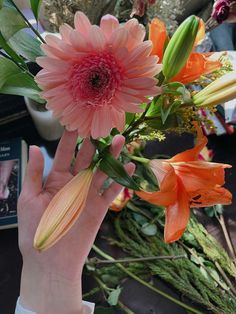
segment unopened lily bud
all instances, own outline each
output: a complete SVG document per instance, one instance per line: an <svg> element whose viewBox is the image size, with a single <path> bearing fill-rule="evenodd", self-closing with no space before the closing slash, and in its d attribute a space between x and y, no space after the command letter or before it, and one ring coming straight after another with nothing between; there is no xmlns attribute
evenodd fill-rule
<svg viewBox="0 0 236 314"><path fill-rule="evenodd" d="M52 246L65 235L74 224L84 208L86 203L88 194L93 176L93 172L90 168L80 172L60 190L53 198L46 209L37 228L34 240L34 247L39 250L45 250Z"/></svg>
<svg viewBox="0 0 236 314"><path fill-rule="evenodd" d="M193 96L193 103L198 106L216 105L221 104L228 101L233 99L236 98L236 75L235 71L230 73L226 74L214 81L198 93Z"/></svg>
<svg viewBox="0 0 236 314"><path fill-rule="evenodd" d="M197 16L192 15L185 20L178 28L170 40L164 54L162 62L163 64L163 73L167 81L179 73L186 63L189 56L193 49L196 37L199 29L200 20Z"/></svg>

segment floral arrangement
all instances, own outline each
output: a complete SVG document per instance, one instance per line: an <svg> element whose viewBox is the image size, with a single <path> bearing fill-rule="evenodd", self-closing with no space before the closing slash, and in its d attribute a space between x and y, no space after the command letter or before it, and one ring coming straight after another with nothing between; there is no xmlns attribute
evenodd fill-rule
<svg viewBox="0 0 236 314"><path fill-rule="evenodd" d="M231 203L231 194L224 186L224 170L232 166L199 159L199 155L206 146L207 140L201 129L202 118L198 110L203 109L214 111L217 105L236 97L236 74L223 68L222 61L211 53L204 54L195 52L194 48L204 37L204 22L196 16L189 16L178 28L170 39L163 22L156 18L149 24L149 40L145 40L146 30L135 18L120 24L116 17L109 15L102 16L99 26L91 24L87 16L81 12L76 13L74 19L74 27L65 24L60 27L58 36L49 33L44 40L24 16L12 0L2 0L0 4L0 43L2 48L0 60L0 93L26 96L46 105L66 129L77 131L81 141L88 137L96 147L96 153L90 167L80 172L61 190L55 196L44 213L35 236L34 245L37 250L47 250L63 237L79 217L85 205L94 170L98 167L112 179L124 186L124 191L110 208L117 212L124 206L129 207L129 200L133 197L136 203L130 206L133 211L137 210L137 204L149 207L151 215L146 214L146 227L151 223L155 210L165 211L165 220L161 217L161 224L165 224L163 250L168 251L168 243L177 241L182 237L185 230L189 230L190 209ZM178 154L171 158L158 158L150 160L143 157L140 148L144 140L164 139L166 132L181 132L187 131L197 135L194 147ZM124 135L126 144L119 160L115 159L109 152L111 140L118 132ZM123 164L130 160L135 161L137 165L137 171L133 178L129 176ZM37 62L41 69L35 77L30 73L27 61ZM157 231L153 221L148 229L142 224L142 229L146 235L156 235ZM41 1L31 1L32 9L37 20ZM128 245L125 250L140 257L140 253L136 251ZM36 38L24 32L23 28L29 28L35 33ZM227 299L224 304L228 303L231 310L235 305ZM190 89L193 83L196 90ZM120 238L125 238L120 231ZM163 234L158 234L159 241ZM235 268L230 272L235 275ZM202 85L202 77L206 79Z"/></svg>

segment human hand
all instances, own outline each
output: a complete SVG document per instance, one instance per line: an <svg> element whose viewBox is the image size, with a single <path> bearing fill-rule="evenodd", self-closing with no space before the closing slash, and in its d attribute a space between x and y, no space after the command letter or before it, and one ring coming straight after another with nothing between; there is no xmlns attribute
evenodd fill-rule
<svg viewBox="0 0 236 314"><path fill-rule="evenodd" d="M65 236L51 248L46 251L39 252L33 248L33 240L35 232L41 217L44 211L55 194L76 174L81 170L89 166L95 151L94 146L86 139L76 158L73 168L71 168L71 161L73 156L77 138L77 132L65 132L58 146L52 169L45 183L42 183L42 177L44 164L42 154L39 148L35 146L31 147L29 161L21 194L19 198L18 207L19 237L19 245L23 258L23 265L20 297L21 303L25 308L33 310L39 313L46 313L50 307L50 314L57 313L69 314L70 313L79 313L78 309L81 309L81 279L82 269L103 219L109 206L113 200L123 187L114 182L101 196L100 191L107 176L99 170L97 170L92 182L86 205L78 220ZM124 144L124 138L121 136L115 136L111 148L112 154L117 157L119 154ZM134 164L129 164L125 166L130 175L134 170Z"/></svg>

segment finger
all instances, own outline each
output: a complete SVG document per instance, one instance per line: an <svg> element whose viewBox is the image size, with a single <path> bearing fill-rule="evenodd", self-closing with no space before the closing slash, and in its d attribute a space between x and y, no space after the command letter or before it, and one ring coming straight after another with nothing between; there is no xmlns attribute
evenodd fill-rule
<svg viewBox="0 0 236 314"><path fill-rule="evenodd" d="M27 166L22 189L22 193L26 193L29 197L34 197L38 195L42 190L43 175L44 165L44 160L43 155L39 147L35 146L30 146L29 153L29 160Z"/></svg>
<svg viewBox="0 0 236 314"><path fill-rule="evenodd" d="M125 138L121 135L117 135L115 136L114 136L110 150L111 154L116 158L118 157L125 143ZM95 189L99 191L104 183L108 176L105 173L98 169L96 172L96 174L94 176L93 184L95 188Z"/></svg>
<svg viewBox="0 0 236 314"><path fill-rule="evenodd" d="M75 148L78 136L77 131L70 132L66 130L65 130L59 143L56 152L54 159L52 170L52 171L61 172L70 171L71 163L73 155L75 151Z"/></svg>
<svg viewBox="0 0 236 314"><path fill-rule="evenodd" d="M93 156L95 152L95 148L93 144L91 143L89 139L85 139L82 144L81 148L78 153L76 157L76 158L73 170L73 174L76 174L83 169L88 168L91 163Z"/></svg>
<svg viewBox="0 0 236 314"><path fill-rule="evenodd" d="M112 183L108 189L104 192L102 196L104 200L107 204L108 207L116 197L122 190L124 187L121 185L115 182L113 183ZM129 175L132 176L135 170L135 165L131 162L127 164L126 163L125 168L126 170Z"/></svg>

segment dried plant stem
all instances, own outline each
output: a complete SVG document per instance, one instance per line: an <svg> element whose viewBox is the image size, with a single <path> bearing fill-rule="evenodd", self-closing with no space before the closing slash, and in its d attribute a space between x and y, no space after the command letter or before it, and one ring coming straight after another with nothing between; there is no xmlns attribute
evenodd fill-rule
<svg viewBox="0 0 236 314"><path fill-rule="evenodd" d="M226 274L222 268L216 260L215 265L221 275L224 279L226 283L227 283L231 290L235 297L236 295L236 290L235 288Z"/></svg>
<svg viewBox="0 0 236 314"><path fill-rule="evenodd" d="M221 226L226 242L230 253L234 263L236 266L236 255L235 250L231 241L231 239L225 223L224 217L221 213L220 215L216 215L217 219Z"/></svg>
<svg viewBox="0 0 236 314"><path fill-rule="evenodd" d="M183 254L184 255L160 256L153 256L138 258L128 258L122 259L106 260L102 260L95 257L96 258L91 258L88 263L89 264L108 264L123 263L140 262L144 262L156 260L162 260L166 259L173 260L185 258L187 258L187 256Z"/></svg>
<svg viewBox="0 0 236 314"><path fill-rule="evenodd" d="M141 278L137 276L132 272L130 271L121 264L119 263L118 263L115 265L119 268L128 275L128 276L137 281L151 290L164 297L170 300L176 304L177 304L188 311L192 312L190 313L202 314L202 312L180 301L166 293L160 290L154 286L141 279ZM105 253L97 247L98 246L93 245L93 250L98 254L104 258L108 260L114 260L111 256Z"/></svg>

